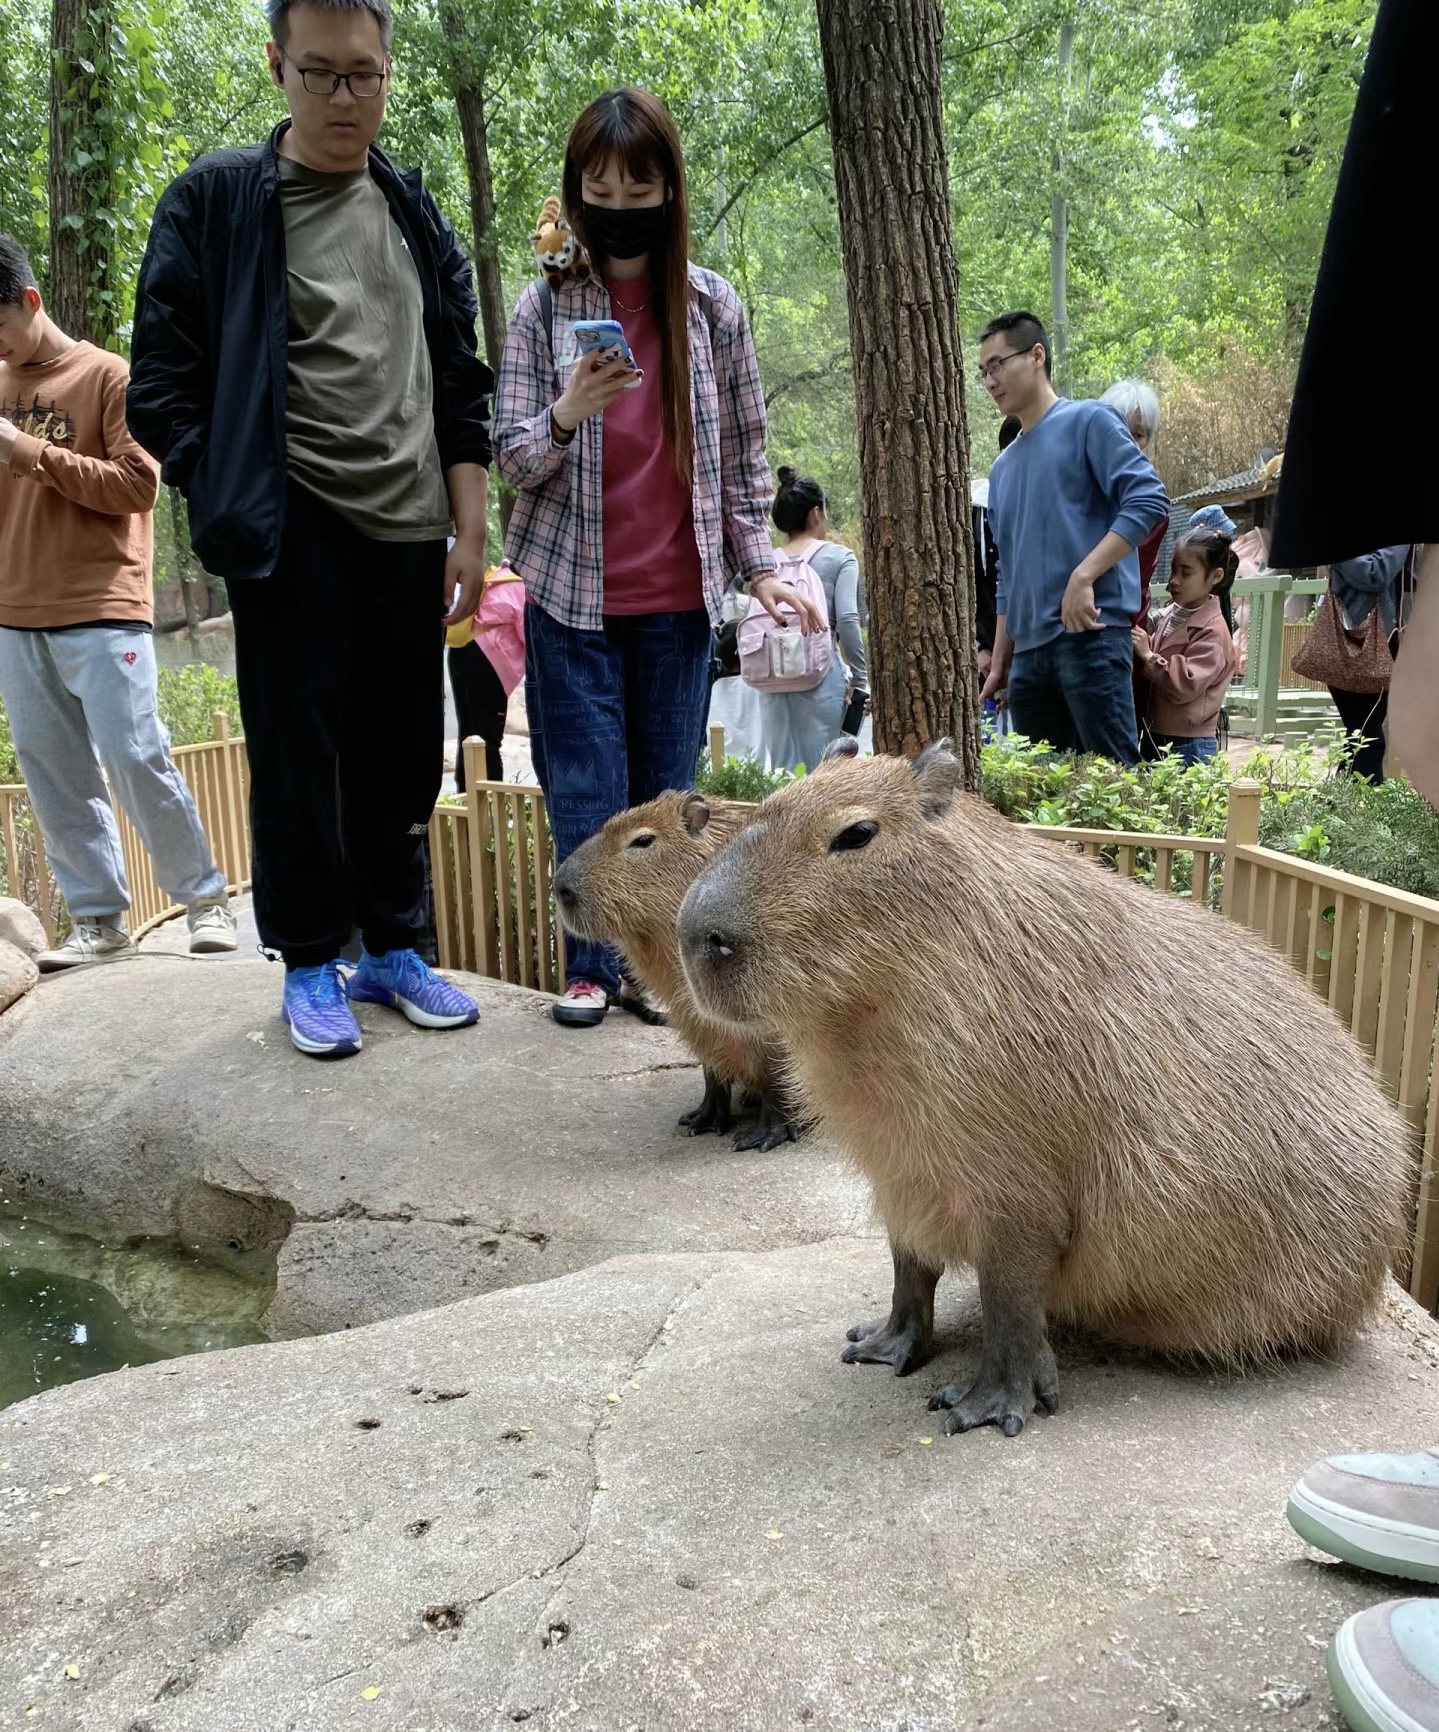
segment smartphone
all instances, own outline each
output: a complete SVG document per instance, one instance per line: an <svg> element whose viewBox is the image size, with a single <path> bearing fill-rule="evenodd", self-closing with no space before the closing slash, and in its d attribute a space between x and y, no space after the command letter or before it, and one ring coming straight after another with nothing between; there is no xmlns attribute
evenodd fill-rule
<svg viewBox="0 0 1439 1732"><path fill-rule="evenodd" d="M574 322L573 331L581 355L601 352L607 355L611 352L618 358L624 360L635 375L626 388L636 388L643 382L621 324L616 320L583 320Z"/></svg>

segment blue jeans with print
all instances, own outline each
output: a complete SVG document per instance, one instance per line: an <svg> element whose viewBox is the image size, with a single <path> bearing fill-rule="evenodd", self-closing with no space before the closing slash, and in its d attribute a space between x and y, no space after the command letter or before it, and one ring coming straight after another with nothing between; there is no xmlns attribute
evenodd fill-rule
<svg viewBox="0 0 1439 1732"><path fill-rule="evenodd" d="M531 602L526 609L526 696L532 758L546 800L557 858L561 862L618 812L653 799L664 790L692 786L709 704L712 633L705 609L637 616L606 616L602 632L567 627ZM590 980L614 993L619 983L618 957L612 947L567 936L567 981Z"/></svg>
<svg viewBox="0 0 1439 1732"><path fill-rule="evenodd" d="M1068 632L1038 647L1014 653L1008 681L1008 697L1014 730L1036 742L1042 740L1058 751L1086 751L1131 766L1139 759L1133 687L1133 648L1128 621L1124 625L1091 632Z"/></svg>

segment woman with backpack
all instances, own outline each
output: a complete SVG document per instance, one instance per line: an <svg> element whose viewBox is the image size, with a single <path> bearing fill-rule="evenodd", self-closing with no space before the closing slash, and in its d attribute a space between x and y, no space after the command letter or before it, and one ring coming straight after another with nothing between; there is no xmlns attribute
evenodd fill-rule
<svg viewBox="0 0 1439 1732"><path fill-rule="evenodd" d="M739 298L729 282L689 264L687 188L680 140L666 107L649 92L628 87L599 96L575 120L566 148L562 191L563 213L593 261L586 276L527 288L510 321L494 416L497 465L518 493L506 540L507 559L526 584L526 697L532 752L560 862L619 811L693 780L709 700L711 637L729 581L743 582L775 618L783 598L809 623L822 624L776 579L764 515L768 492L765 413L753 343ZM608 946L579 940L568 944L566 991L553 1010L568 1027L597 1025L619 993L618 958ZM577 321L618 320L632 361L611 346L581 354L574 330Z"/></svg>
<svg viewBox="0 0 1439 1732"><path fill-rule="evenodd" d="M830 537L824 492L814 479L798 476L792 467L780 467L771 517L784 539L777 555L777 570L797 592L805 589L804 571L822 590L831 642L827 671L807 689L766 689L767 679L751 681L759 688L762 754L769 768L790 770L817 765L826 746L845 730L857 734L868 700L868 679L862 628L865 613L863 585L855 552ZM741 672L745 672L744 636L741 632Z"/></svg>

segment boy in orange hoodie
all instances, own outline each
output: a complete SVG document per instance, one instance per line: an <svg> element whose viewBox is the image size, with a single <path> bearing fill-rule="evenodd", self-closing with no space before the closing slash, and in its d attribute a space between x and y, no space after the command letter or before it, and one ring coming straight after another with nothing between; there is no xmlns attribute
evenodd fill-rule
<svg viewBox="0 0 1439 1732"><path fill-rule="evenodd" d="M31 265L17 242L0 234L0 691L34 812L73 924L66 942L38 959L46 971L124 959L136 953L124 921L131 902L110 794L117 796L142 836L163 889L188 910L191 951L199 953L236 949L236 930L223 875L215 866L191 793L170 757L168 738L158 715L152 631L152 512L159 486L158 467L127 432L125 403L128 368L121 358L69 337L46 314Z"/></svg>

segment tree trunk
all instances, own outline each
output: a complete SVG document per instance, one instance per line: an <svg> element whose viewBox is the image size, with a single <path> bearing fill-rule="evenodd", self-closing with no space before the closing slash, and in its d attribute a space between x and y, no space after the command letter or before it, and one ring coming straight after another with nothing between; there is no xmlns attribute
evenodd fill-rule
<svg viewBox="0 0 1439 1732"><path fill-rule="evenodd" d="M442 27L451 46L451 88L459 122L468 182L475 274L485 356L491 369L498 376L507 324L499 256L493 176L488 147L482 71L471 63L466 50L466 26L463 10L451 0L445 0L441 11Z"/></svg>
<svg viewBox="0 0 1439 1732"><path fill-rule="evenodd" d="M1055 384L1067 383L1067 353L1069 322L1067 303L1067 256L1069 221L1069 205L1065 183L1065 148L1069 107L1069 93L1075 30L1073 22L1067 21L1061 24L1058 61L1060 114L1055 148L1052 157L1050 275L1051 295L1050 322L1051 354Z"/></svg>
<svg viewBox="0 0 1439 1732"><path fill-rule="evenodd" d="M952 737L971 788L980 782L972 542L965 396L957 318L957 287L941 97L941 18L939 0L817 0L829 103L836 189L848 297L860 454L865 575L870 609L869 651L876 745L880 751L910 753L942 737Z"/></svg>
<svg viewBox="0 0 1439 1732"><path fill-rule="evenodd" d="M98 35L89 16L95 9L94 0L52 0L49 171L49 222L50 262L46 310L66 333L105 346L115 332L114 313L99 292L109 287L109 246L93 212L106 202L106 155L99 147L99 95L94 77L85 73L79 62L96 60ZM76 151L93 159L83 165Z"/></svg>

